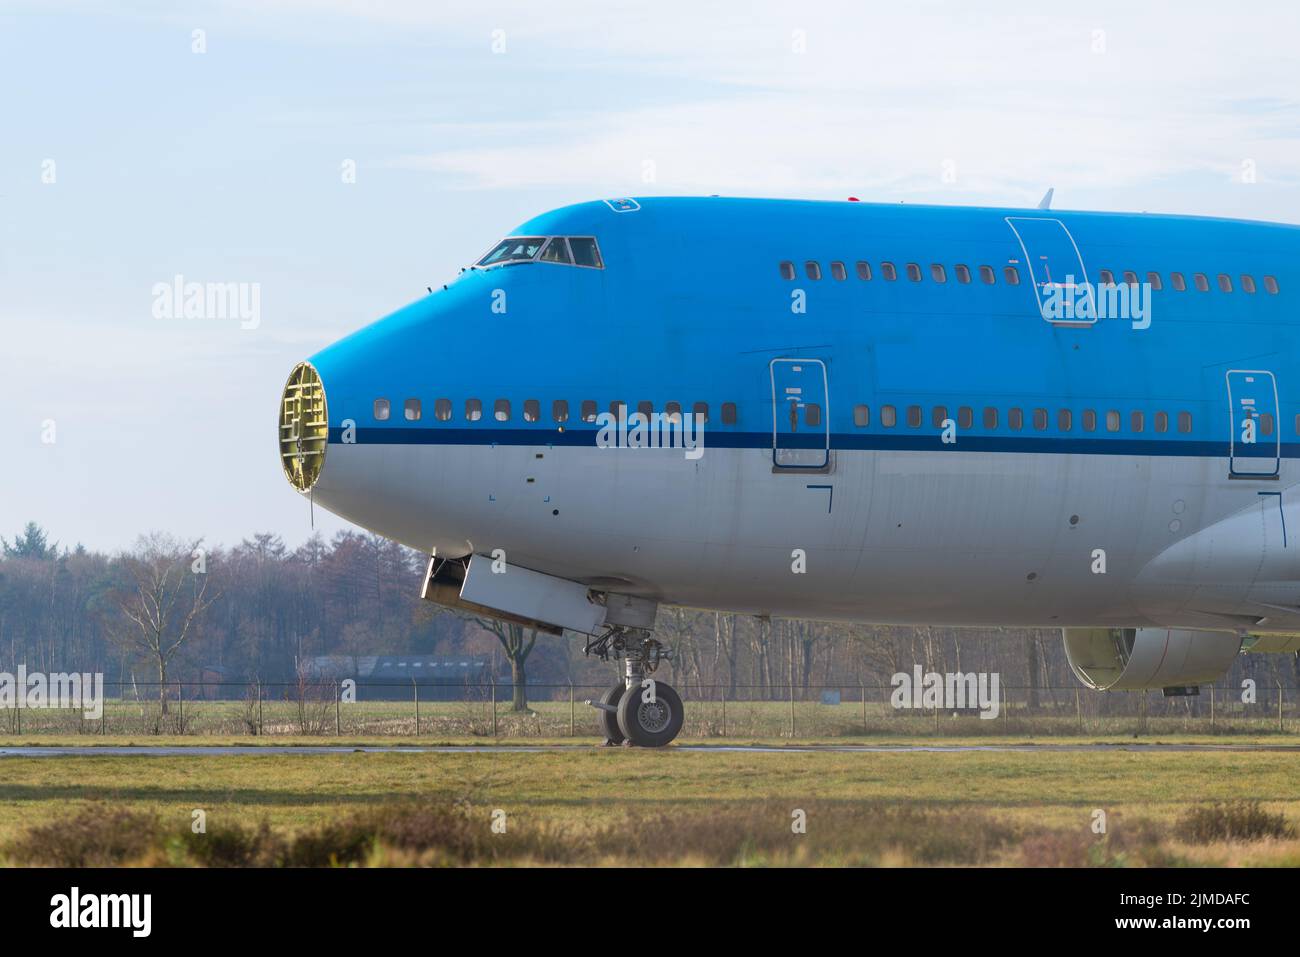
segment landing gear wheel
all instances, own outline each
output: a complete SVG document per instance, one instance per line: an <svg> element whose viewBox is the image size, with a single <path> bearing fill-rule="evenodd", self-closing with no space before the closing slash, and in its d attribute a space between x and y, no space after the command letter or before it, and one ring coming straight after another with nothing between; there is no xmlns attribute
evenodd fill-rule
<svg viewBox="0 0 1300 957"><path fill-rule="evenodd" d="M670 743L679 733L683 725L684 713L681 699L672 687L662 681L655 681L653 689L637 686L627 691L618 702L617 723L624 737L634 745L642 747L661 747ZM643 700L653 690L653 701Z"/></svg>
<svg viewBox="0 0 1300 957"><path fill-rule="evenodd" d="M598 709L598 716L599 726L606 740L606 746L617 746L624 742L625 736L620 728L615 711L608 711L603 709ZM616 709L624 693L625 685L621 682L601 695L600 703Z"/></svg>

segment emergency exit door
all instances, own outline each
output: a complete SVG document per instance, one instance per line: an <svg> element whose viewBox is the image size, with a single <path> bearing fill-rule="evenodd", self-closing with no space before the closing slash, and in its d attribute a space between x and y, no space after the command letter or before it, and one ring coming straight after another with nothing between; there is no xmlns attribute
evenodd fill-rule
<svg viewBox="0 0 1300 957"><path fill-rule="evenodd" d="M773 405L773 465L779 469L805 470L826 468L829 463L829 425L827 377L824 362L814 359L773 359L770 364Z"/></svg>
<svg viewBox="0 0 1300 957"><path fill-rule="evenodd" d="M1280 429L1278 421L1278 398L1275 378L1271 372L1259 370L1231 370L1226 373L1230 418L1230 478L1275 478L1279 475L1280 455Z"/></svg>

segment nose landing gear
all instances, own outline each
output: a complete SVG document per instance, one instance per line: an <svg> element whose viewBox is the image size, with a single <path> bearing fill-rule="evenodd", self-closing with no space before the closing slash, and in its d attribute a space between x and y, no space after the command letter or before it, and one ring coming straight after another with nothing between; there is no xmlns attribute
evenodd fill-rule
<svg viewBox="0 0 1300 957"><path fill-rule="evenodd" d="M587 702L598 710L600 725L608 745L625 745L645 747L661 747L667 745L680 733L684 718L682 702L675 690L666 683L649 677L669 654L646 630L615 626L587 644L585 651L607 660L611 655L623 661L624 680L606 692L598 702Z"/></svg>

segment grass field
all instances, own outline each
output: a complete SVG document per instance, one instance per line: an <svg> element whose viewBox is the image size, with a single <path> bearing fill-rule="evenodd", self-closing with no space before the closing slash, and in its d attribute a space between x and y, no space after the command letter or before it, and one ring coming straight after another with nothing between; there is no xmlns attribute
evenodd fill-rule
<svg viewBox="0 0 1300 957"><path fill-rule="evenodd" d="M6 758L0 763L0 860L12 864L611 864L868 865L1300 865L1300 754L1272 752L1179 752L753 753L580 748L542 753L259 755L255 747L239 756ZM192 812L206 812L206 834L192 833ZM792 832L797 810L806 814L806 833ZM1092 831L1098 810L1106 813L1106 834Z"/></svg>

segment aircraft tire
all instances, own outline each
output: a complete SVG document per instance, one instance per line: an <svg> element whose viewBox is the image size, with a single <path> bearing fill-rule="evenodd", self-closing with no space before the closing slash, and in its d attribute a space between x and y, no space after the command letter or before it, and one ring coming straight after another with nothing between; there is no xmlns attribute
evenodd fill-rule
<svg viewBox="0 0 1300 957"><path fill-rule="evenodd" d="M622 696L618 703L617 723L624 737L634 745L641 747L661 747L667 745L680 733L684 719L683 705L676 691L665 682L655 681L653 702L645 702L644 697L648 689L634 688Z"/></svg>

